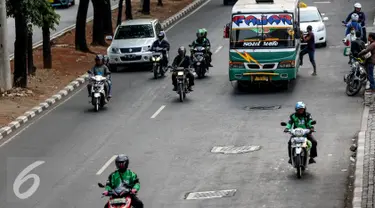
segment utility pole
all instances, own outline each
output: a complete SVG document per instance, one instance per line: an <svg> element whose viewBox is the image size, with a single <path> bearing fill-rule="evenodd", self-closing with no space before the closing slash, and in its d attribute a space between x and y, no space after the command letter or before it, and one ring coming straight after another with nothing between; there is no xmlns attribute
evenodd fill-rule
<svg viewBox="0 0 375 208"><path fill-rule="evenodd" d="M7 30L7 26L6 5L6 1L4 0L0 0L0 88L7 90L11 89L12 85L11 81L11 77L10 64L7 45L7 35L8 35Z"/></svg>

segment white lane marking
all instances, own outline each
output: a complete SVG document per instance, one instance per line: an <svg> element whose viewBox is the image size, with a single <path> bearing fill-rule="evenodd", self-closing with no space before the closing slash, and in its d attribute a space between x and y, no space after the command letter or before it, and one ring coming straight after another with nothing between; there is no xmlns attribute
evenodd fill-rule
<svg viewBox="0 0 375 208"><path fill-rule="evenodd" d="M167 106L163 105L151 116L151 119L155 118L155 117Z"/></svg>
<svg viewBox="0 0 375 208"><path fill-rule="evenodd" d="M6 141L0 145L0 148L11 141L12 140L28 128L33 124L42 118L47 115L52 111L58 107L66 102L86 87L84 87L79 90L71 95L72 96L65 98L67 99L63 101L51 109L31 123L18 132L13 136ZM167 29L164 31L167 32L174 27L179 23L184 20L188 17L195 13L199 10L204 6L210 2L212 0L209 0L197 8L189 14L172 25Z"/></svg>
<svg viewBox="0 0 375 208"><path fill-rule="evenodd" d="M73 93L63 101L57 105L52 108L48 110L43 114L39 117L37 118L32 122L23 128L18 132L3 143L0 145L0 149L2 147L11 141L16 137L26 130L27 129L32 125L50 113L58 107L65 103L69 100L74 96L84 89L86 88L84 87L83 87L77 91Z"/></svg>
<svg viewBox="0 0 375 208"><path fill-rule="evenodd" d="M319 3L322 4L328 4L332 2L326 1L322 1L320 2L314 2L312 3L319 4Z"/></svg>
<svg viewBox="0 0 375 208"><path fill-rule="evenodd" d="M110 164L114 161L117 156L118 155L113 155L103 166L96 174L97 175L101 175Z"/></svg>
<svg viewBox="0 0 375 208"><path fill-rule="evenodd" d="M214 53L216 54L217 53L223 48L223 46L219 46L215 51Z"/></svg>
<svg viewBox="0 0 375 208"><path fill-rule="evenodd" d="M167 29L164 31L167 32L182 21L189 17L195 13L199 10L204 6L210 2L212 0L208 0L200 6L198 7L193 11L189 14L184 17L176 22ZM168 37L168 34L167 35Z"/></svg>

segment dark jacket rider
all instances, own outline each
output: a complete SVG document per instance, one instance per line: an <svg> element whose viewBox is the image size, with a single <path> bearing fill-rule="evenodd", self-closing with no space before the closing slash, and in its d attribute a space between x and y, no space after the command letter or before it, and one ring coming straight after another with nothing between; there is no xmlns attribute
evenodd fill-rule
<svg viewBox="0 0 375 208"><path fill-rule="evenodd" d="M105 85L104 83L105 90L108 96L106 97L110 98L112 97L111 92L112 84L110 74L111 76L111 73L107 66L103 64L104 57L103 56L103 55L98 54L97 56L96 54L95 60L96 64L95 65L92 69L88 71L89 74L93 74L94 76L99 74L107 78ZM91 97L91 89L92 85L90 82L87 86L89 97Z"/></svg>
<svg viewBox="0 0 375 208"><path fill-rule="evenodd" d="M129 162L129 158L125 155L121 154L116 157L115 163L117 170L113 172L109 175L108 180L107 179L105 190L102 195L107 196L108 196L109 192L110 191L118 187L122 184L126 184L132 188L130 197L132 198L132 207L137 208L143 208L144 206L142 202L135 194L139 191L140 187L140 183L136 173L128 169ZM108 203L104 206L104 208L108 208Z"/></svg>
<svg viewBox="0 0 375 208"><path fill-rule="evenodd" d="M284 132L288 132L291 129L300 128L314 130L314 128L311 124L312 120L313 121L312 117L310 113L306 112L306 105L302 102L297 102L295 108L296 112L290 115L289 121L284 131ZM315 163L315 161L313 158L317 157L317 142L314 138L311 133L307 135L307 139L311 141L312 145L310 154L310 158L309 163ZM289 163L291 163L291 142L289 139L288 145Z"/></svg>
<svg viewBox="0 0 375 208"><path fill-rule="evenodd" d="M365 44L361 38L361 34L358 30L356 33L356 40L352 41L351 44L351 54L355 57L357 58L359 53L360 52L364 49L366 48Z"/></svg>
<svg viewBox="0 0 375 208"><path fill-rule="evenodd" d="M156 49L157 47L165 49L162 51L163 55L163 61L162 66L167 66L168 64L167 50L168 52L170 49L170 45L168 41L164 39L165 35L164 31L161 31L158 35L158 40L154 41L151 47L150 51L156 51Z"/></svg>
<svg viewBox="0 0 375 208"><path fill-rule="evenodd" d="M349 22L351 19L353 13L356 13L359 17L358 23L360 23L362 28L362 39L365 43L367 42L366 29L365 24L366 18L365 13L361 11L361 7L362 7L360 3L355 3L354 6L354 11L353 11L350 13L349 14L344 22L345 24Z"/></svg>
<svg viewBox="0 0 375 208"><path fill-rule="evenodd" d="M191 65L191 61L190 57L186 55L186 51L185 47L181 46L178 50L178 54L175 58L172 64L173 69L174 68L179 67L184 67L187 78L189 78L189 83L188 90L191 91L192 91L192 86L194 86L194 76L189 69L190 65ZM172 83L174 87L173 90L176 91L177 89L177 75L175 71L174 71L172 75Z"/></svg>
<svg viewBox="0 0 375 208"><path fill-rule="evenodd" d="M206 59L208 63L209 67L212 67L211 63L210 42L204 36L205 32L203 31L205 30L199 29L196 34L197 38L191 45L191 56L193 56L193 49L197 46L201 46L206 48L206 52L208 56L207 55Z"/></svg>

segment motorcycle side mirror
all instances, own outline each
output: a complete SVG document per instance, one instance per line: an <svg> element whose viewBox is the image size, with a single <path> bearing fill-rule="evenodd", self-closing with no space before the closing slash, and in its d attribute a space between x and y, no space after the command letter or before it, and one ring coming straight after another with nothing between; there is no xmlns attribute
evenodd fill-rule
<svg viewBox="0 0 375 208"><path fill-rule="evenodd" d="M280 125L282 126L286 126L288 125L284 122L281 122Z"/></svg>
<svg viewBox="0 0 375 208"><path fill-rule="evenodd" d="M342 21L343 24L346 24L345 21Z"/></svg>
<svg viewBox="0 0 375 208"><path fill-rule="evenodd" d="M87 72L88 74L92 74L92 73L89 69Z"/></svg>
<svg viewBox="0 0 375 208"><path fill-rule="evenodd" d="M98 183L98 185L100 188L104 188L106 186L101 183Z"/></svg>
<svg viewBox="0 0 375 208"><path fill-rule="evenodd" d="M315 125L317 123L314 119L311 123L311 125Z"/></svg>
<svg viewBox="0 0 375 208"><path fill-rule="evenodd" d="M189 43L189 47L192 47L191 43L190 45Z"/></svg>

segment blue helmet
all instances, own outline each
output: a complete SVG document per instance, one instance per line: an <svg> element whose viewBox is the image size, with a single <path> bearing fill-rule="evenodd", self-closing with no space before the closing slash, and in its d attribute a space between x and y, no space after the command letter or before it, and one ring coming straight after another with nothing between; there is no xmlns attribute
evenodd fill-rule
<svg viewBox="0 0 375 208"><path fill-rule="evenodd" d="M306 111L306 106L304 102L300 101L298 102L297 102L295 106L295 110L298 111L300 109L305 109Z"/></svg>

